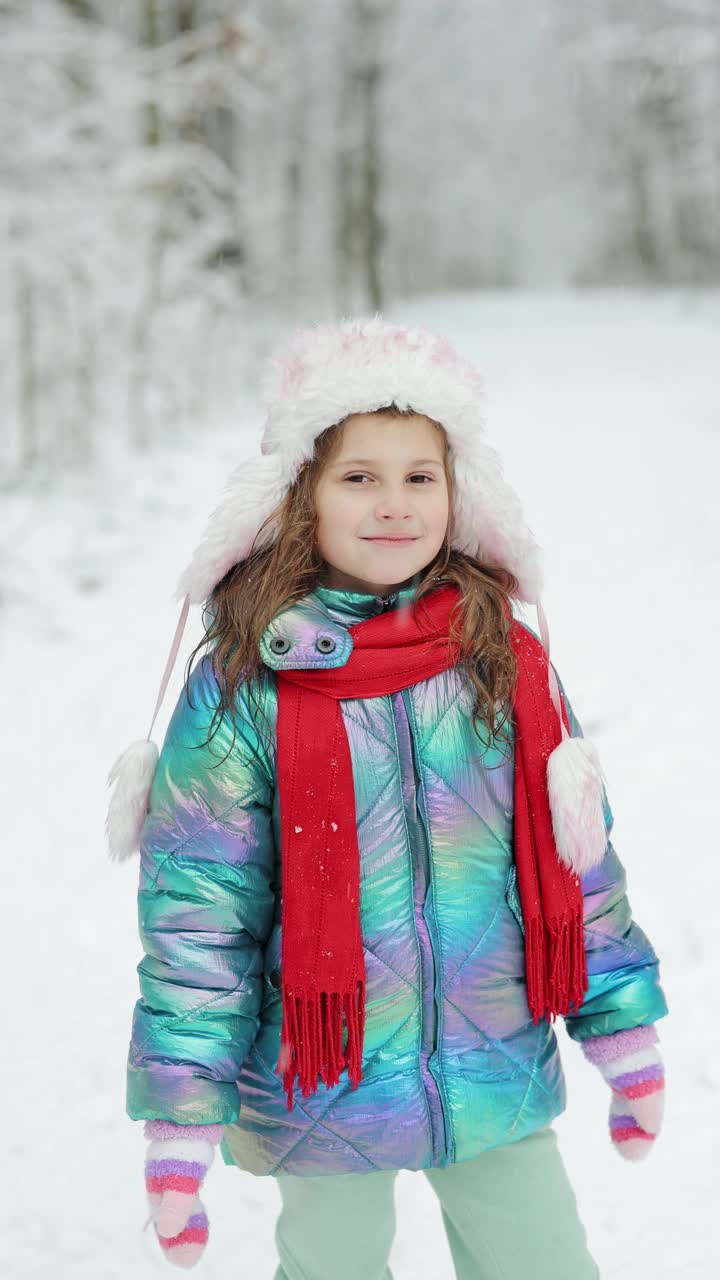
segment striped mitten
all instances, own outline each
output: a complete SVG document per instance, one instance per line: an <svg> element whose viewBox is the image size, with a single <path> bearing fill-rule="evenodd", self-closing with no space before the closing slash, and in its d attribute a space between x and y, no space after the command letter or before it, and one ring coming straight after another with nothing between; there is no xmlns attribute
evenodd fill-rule
<svg viewBox="0 0 720 1280"><path fill-rule="evenodd" d="M213 1162L215 1147L222 1137L224 1125L179 1125L165 1120L151 1120L145 1122L144 1135L149 1141L145 1162L145 1183L151 1215L160 1246L170 1262L185 1269L193 1267L202 1255L208 1240L209 1226L207 1215L198 1194L206 1173Z"/></svg>
<svg viewBox="0 0 720 1280"><path fill-rule="evenodd" d="M597 1066L612 1090L609 1118L610 1135L615 1148L624 1159L637 1162L647 1156L661 1128L663 1119L665 1075L655 1025L651 1024L587 1039L580 1043L586 1058Z"/></svg>

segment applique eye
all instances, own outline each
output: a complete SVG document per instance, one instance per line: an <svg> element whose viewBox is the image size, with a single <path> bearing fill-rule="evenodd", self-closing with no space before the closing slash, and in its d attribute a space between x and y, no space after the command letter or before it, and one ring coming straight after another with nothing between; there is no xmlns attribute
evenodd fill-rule
<svg viewBox="0 0 720 1280"><path fill-rule="evenodd" d="M272 652L278 654L282 654L288 651L290 647L290 642L287 638L280 636L275 636L270 641L269 646Z"/></svg>
<svg viewBox="0 0 720 1280"><path fill-rule="evenodd" d="M336 648L336 642L332 637L326 636L319 636L316 640L316 649L322 653L332 653Z"/></svg>

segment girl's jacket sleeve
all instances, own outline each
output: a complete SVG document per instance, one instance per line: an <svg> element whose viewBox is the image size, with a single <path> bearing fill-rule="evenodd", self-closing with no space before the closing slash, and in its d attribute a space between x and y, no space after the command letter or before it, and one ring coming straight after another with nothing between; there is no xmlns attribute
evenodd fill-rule
<svg viewBox="0 0 720 1280"><path fill-rule="evenodd" d="M182 1124L229 1123L239 1116L239 1096L235 1082L258 1031L263 979L263 948L271 930L274 908L274 850L271 826L272 775L241 690L237 700L235 743L231 718L227 710L210 744L206 745L220 694L208 654L191 673L189 684L191 706L183 687L168 728L155 773L140 844L138 923L144 955L137 969L141 994L134 1010L127 1068L127 1114L133 1119L163 1119Z"/></svg>
<svg viewBox="0 0 720 1280"><path fill-rule="evenodd" d="M633 918L627 894L626 872L609 837L613 824L613 816L604 791L604 808L608 842L604 858L598 866L580 878L584 899L584 934L589 984L585 999L575 1016L565 1016L565 1026L570 1037L577 1041L653 1023L669 1012L659 980L659 961L648 938ZM571 707L558 675L558 680L568 715L571 737L584 737L583 731Z"/></svg>

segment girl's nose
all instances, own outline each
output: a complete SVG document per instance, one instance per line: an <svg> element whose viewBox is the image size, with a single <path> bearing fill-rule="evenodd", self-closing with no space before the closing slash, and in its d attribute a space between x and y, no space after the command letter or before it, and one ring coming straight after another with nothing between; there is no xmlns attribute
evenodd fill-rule
<svg viewBox="0 0 720 1280"><path fill-rule="evenodd" d="M381 518L401 519L411 514L409 498L406 490L387 490L386 492L378 496L375 506L376 515Z"/></svg>

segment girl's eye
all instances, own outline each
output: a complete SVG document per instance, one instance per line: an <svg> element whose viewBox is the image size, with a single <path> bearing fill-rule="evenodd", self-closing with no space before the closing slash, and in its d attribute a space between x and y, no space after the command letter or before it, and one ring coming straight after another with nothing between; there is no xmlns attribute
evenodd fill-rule
<svg viewBox="0 0 720 1280"><path fill-rule="evenodd" d="M420 473L416 473L410 478L414 480L418 479L426 481L433 482L434 477ZM361 480L368 477L363 473L354 473L345 477L347 481Z"/></svg>

